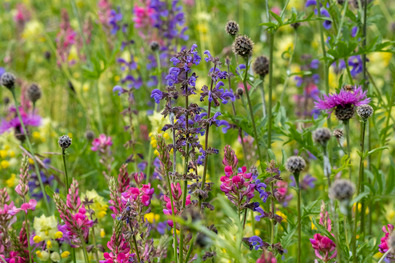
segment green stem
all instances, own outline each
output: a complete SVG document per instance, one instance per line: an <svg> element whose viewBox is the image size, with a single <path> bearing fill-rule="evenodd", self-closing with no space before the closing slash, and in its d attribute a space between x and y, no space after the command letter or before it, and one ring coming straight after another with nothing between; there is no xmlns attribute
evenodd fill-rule
<svg viewBox="0 0 395 263"><path fill-rule="evenodd" d="M269 63L269 82L268 87L269 91L268 106L268 146L267 144L268 149L271 149L272 139L272 100L273 80L273 60L274 40L274 32L269 33L270 40L270 44ZM258 140L258 138L255 139ZM267 0L266 3L268 2ZM262 158L261 161L262 163Z"/></svg>
<svg viewBox="0 0 395 263"><path fill-rule="evenodd" d="M168 172L166 168L166 177L167 185L169 193L171 204L172 215L175 215L175 213L173 197L171 188L170 177ZM175 262L177 262L177 239L176 224L177 223L173 222L173 238L174 254ZM174 148L173 151L175 151Z"/></svg>
<svg viewBox="0 0 395 263"><path fill-rule="evenodd" d="M149 146L148 159L148 163L146 177L146 183L150 182L149 181L151 167L152 159L151 161L152 151L153 148L150 144Z"/></svg>
<svg viewBox="0 0 395 263"><path fill-rule="evenodd" d="M82 245L83 253L85 262L88 263L90 263L89 258L87 252L85 241L82 234L80 234L80 238Z"/></svg>
<svg viewBox="0 0 395 263"><path fill-rule="evenodd" d="M391 250L391 248L389 249L388 250L381 258L378 262L379 263L383 262L388 254L391 253L392 248Z"/></svg>
<svg viewBox="0 0 395 263"><path fill-rule="evenodd" d="M330 207L331 209L334 226L334 238L336 247L339 248L340 243L340 239L339 238L340 234L338 222L338 216L336 212L334 203L332 199L330 199ZM337 258L337 262L341 262L341 252L339 249L336 258Z"/></svg>
<svg viewBox="0 0 395 263"><path fill-rule="evenodd" d="M64 167L65 173L65 178L66 194L66 196L69 188L69 184L68 175L66 162L66 158L65 154L66 156L65 150L66 149L62 148L62 154Z"/></svg>
<svg viewBox="0 0 395 263"><path fill-rule="evenodd" d="M19 110L19 106L17 100L15 92L15 88L10 89L10 90L13 96L14 101L16 110L22 129L22 130L25 135L27 144L32 157L34 163L35 171L39 180L40 187L42 192L44 195L43 201L44 200L46 206L47 212L48 214L50 211L50 209L48 201L46 197L45 190L40 174L39 168L37 162L33 148L28 135L27 130L24 124Z"/></svg>
<svg viewBox="0 0 395 263"><path fill-rule="evenodd" d="M364 160L363 156L365 147L364 148L365 143L365 139L366 121L362 121L360 145L361 147L361 155L360 159L359 176L357 186L357 196L363 191L364 175ZM361 224L360 228L361 236L364 236L364 222L365 212L364 214L365 202L363 198L361 201L361 216L360 221L361 219ZM358 203L356 203L356 214L358 211ZM355 219L355 228L357 224L357 216Z"/></svg>
<svg viewBox="0 0 395 263"><path fill-rule="evenodd" d="M346 132L347 148L348 155L350 162L351 160L351 151L350 138L349 121L349 120L345 121L344 122ZM351 166L350 164L349 171L349 178L351 181L351 175L352 171Z"/></svg>
<svg viewBox="0 0 395 263"><path fill-rule="evenodd" d="M358 217L358 206L356 203L355 214L355 223L354 228L353 230L352 223L352 208L351 211L348 211L348 219L350 226L350 230L352 234L351 243L352 254L353 260L354 263L357 263L356 246L357 225L358 221L357 219ZM350 210L349 208L348 210Z"/></svg>
<svg viewBox="0 0 395 263"><path fill-rule="evenodd" d="M254 136L256 144L260 162L260 166L263 173L264 170L264 164L261 151L260 148L259 139L254 118L254 116L252 108L252 104L250 98L248 89L247 85L248 69L248 56L246 59L245 57L246 65L245 73L243 81L244 88L247 98L249 109L251 120L253 126ZM269 113L271 110L272 109L269 109ZM270 91L269 94L271 94ZM270 97L269 100L270 102ZM270 117L270 112L269 115Z"/></svg>
<svg viewBox="0 0 395 263"><path fill-rule="evenodd" d="M202 179L201 186L201 190L204 190L206 181L207 168L208 154L206 154L204 160L204 166ZM208 146L209 134L210 125L208 122L206 126L205 140L204 151L207 151ZM209 100L208 108L207 119L210 119L211 115L211 101ZM202 198L199 195L198 209L201 209ZM210 92L211 94L212 90L214 84L214 80L212 77L210 87ZM216 69L216 65L214 65L213 73ZM188 163L187 165L186 163L186 169L187 167ZM186 175L187 173L189 171L186 171ZM188 121L188 117L186 120ZM187 126L188 128L188 124L186 124ZM188 106L187 104L186 107Z"/></svg>
<svg viewBox="0 0 395 263"><path fill-rule="evenodd" d="M99 130L101 134L104 131L103 128L102 114L101 110L100 97L100 93L98 81L97 81L95 85L96 91L96 96L97 108L98 114Z"/></svg>
<svg viewBox="0 0 395 263"><path fill-rule="evenodd" d="M189 259L192 251L193 249L193 245L196 239L196 236L193 236L191 240L192 240L191 243L191 244L188 250L186 257L185 262L188 262Z"/></svg>
<svg viewBox="0 0 395 263"><path fill-rule="evenodd" d="M298 37L297 30L295 29L293 47L292 54L291 54L289 62L287 71L286 72L286 77L284 81L283 88L280 99L280 105L283 105L283 100L285 93L286 89L287 91L288 83L291 75L291 68L293 60L293 59L295 52L298 39Z"/></svg>
<svg viewBox="0 0 395 263"><path fill-rule="evenodd" d="M348 4L349 0L346 0L344 4L343 14L342 15L340 25L338 29L337 35L335 40L335 44L337 44L340 38L341 33L342 31L342 27L344 23L345 17L347 12Z"/></svg>
<svg viewBox="0 0 395 263"><path fill-rule="evenodd" d="M265 118L267 113L266 112L265 94L264 87L264 79L265 78L261 77L261 81L262 81L259 85L260 89L261 89L262 105L262 110L263 118Z"/></svg>
<svg viewBox="0 0 395 263"><path fill-rule="evenodd" d="M244 142L242 129L240 126L238 129L238 133L240 138L243 151L245 163L248 167L247 159L246 157L247 155L247 151ZM227 63L228 71L228 76L229 88L234 94L231 83L230 64L229 66L230 63ZM234 116L237 116L235 105L236 104L232 101L231 100L232 108L232 109Z"/></svg>
<svg viewBox="0 0 395 263"><path fill-rule="evenodd" d="M297 216L298 234L298 249L297 262L300 263L301 261L301 250L302 252L301 245L301 191L299 183L299 174L297 174L295 173L294 175L297 187L297 212L298 212Z"/></svg>
<svg viewBox="0 0 395 263"><path fill-rule="evenodd" d="M348 74L349 80L351 85L354 85L354 83L351 73L350 68L348 63L348 59L346 56L345 61L346 69Z"/></svg>
<svg viewBox="0 0 395 263"><path fill-rule="evenodd" d="M271 190L272 194L271 199L271 210L273 218L271 220L271 241L271 245L274 245L274 241L275 223L275 218L274 220L275 212L275 204L274 187L274 182L271 182Z"/></svg>
<svg viewBox="0 0 395 263"><path fill-rule="evenodd" d="M135 247L136 255L138 262L141 262L138 248L137 243L136 237L134 233L133 235L133 243Z"/></svg>
<svg viewBox="0 0 395 263"><path fill-rule="evenodd" d="M73 259L73 263L76 263L76 253L75 248L72 248Z"/></svg>

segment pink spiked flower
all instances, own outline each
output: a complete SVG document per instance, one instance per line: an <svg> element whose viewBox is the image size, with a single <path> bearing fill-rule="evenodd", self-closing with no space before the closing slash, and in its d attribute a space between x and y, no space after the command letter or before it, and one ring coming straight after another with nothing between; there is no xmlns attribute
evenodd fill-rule
<svg viewBox="0 0 395 263"><path fill-rule="evenodd" d="M59 67L62 63L66 63L72 46L75 44L76 40L76 33L72 28L70 24L69 16L65 8L61 12L61 19L60 30L56 38L57 47L57 51L59 56L59 58L57 62Z"/></svg>
<svg viewBox="0 0 395 263"><path fill-rule="evenodd" d="M122 233L118 233L118 231L113 231L113 234L110 241L107 243L107 247L109 248L111 252L110 253L106 252L103 255L105 259L99 262L103 263L126 263L133 262L134 257L135 255L134 253L130 253L130 249L129 242L126 241Z"/></svg>
<svg viewBox="0 0 395 263"><path fill-rule="evenodd" d="M232 166L226 166L224 169L225 175L220 178L221 183L220 188L225 194L232 203L238 206L249 203L250 200L254 197L255 193L255 184L253 183L252 174L247 172L247 168L244 166L239 169L237 175L233 170ZM225 148L225 152L230 150Z"/></svg>
<svg viewBox="0 0 395 263"><path fill-rule="evenodd" d="M385 234L385 236L381 238L381 241L379 246L379 252L384 254L385 253L390 249L390 247L388 243L391 235L393 233L394 229L394 225L390 224L388 224L382 227L382 230ZM386 258L390 260L392 262L391 260L395 260L395 252L393 251L391 251L387 256Z"/></svg>
<svg viewBox="0 0 395 263"><path fill-rule="evenodd" d="M177 216L180 212L182 209L182 201L181 196L182 198L182 192L180 184L178 182L175 186L173 182L171 185L171 193L174 199L173 200L174 212ZM165 195L163 198L164 198L166 209L163 209L163 213L166 215L172 215L172 207L171 198ZM191 203L191 196L187 194L185 205L185 207L188 207ZM169 220L167 221L169 226L173 227L173 220Z"/></svg>
<svg viewBox="0 0 395 263"><path fill-rule="evenodd" d="M27 158L28 157L24 156L20 170L19 181L18 185L16 186L15 190L17 193L21 198L25 198L29 190L28 183L30 176L28 173L28 167Z"/></svg>
<svg viewBox="0 0 395 263"><path fill-rule="evenodd" d="M277 263L277 261L273 254L271 254L273 253L265 250L264 250L261 256L256 262L257 263Z"/></svg>
<svg viewBox="0 0 395 263"><path fill-rule="evenodd" d="M315 234L313 239L310 239L310 241L317 257L325 262L327 262L331 259L335 258L337 254L336 247L335 243L329 238L325 236L321 236L319 233Z"/></svg>
<svg viewBox="0 0 395 263"><path fill-rule="evenodd" d="M100 151L104 152L107 147L113 145L112 140L110 136L106 136L105 134L100 134L98 138L96 138L92 141L92 145L93 145L91 148L92 151Z"/></svg>
<svg viewBox="0 0 395 263"><path fill-rule="evenodd" d="M28 210L30 210L34 211L37 204L37 201L34 199L30 199L28 203L24 203L22 204L20 209L21 211L23 210L27 215Z"/></svg>
<svg viewBox="0 0 395 263"><path fill-rule="evenodd" d="M69 193L67 196L67 201L66 203L68 208L71 209L72 212L77 212L79 208L81 205L81 201L78 193L79 189L78 190L79 184L78 186L78 181L73 178L73 180L71 184L69 189Z"/></svg>
<svg viewBox="0 0 395 263"><path fill-rule="evenodd" d="M151 202L152 196L154 192L154 188L151 188L151 184L149 182L147 185L143 185L141 188L133 187L129 187L126 191L121 194L122 196L122 200L125 205L129 202L131 203L135 202L139 202L145 206L149 206Z"/></svg>
<svg viewBox="0 0 395 263"><path fill-rule="evenodd" d="M224 157L222 162L225 167L230 166L233 168L231 169L237 169L238 159L233 149L228 145L226 145L224 149Z"/></svg>

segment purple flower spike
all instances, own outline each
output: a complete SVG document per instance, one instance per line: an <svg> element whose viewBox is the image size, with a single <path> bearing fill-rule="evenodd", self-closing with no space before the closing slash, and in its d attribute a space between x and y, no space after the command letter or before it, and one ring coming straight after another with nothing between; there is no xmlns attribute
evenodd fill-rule
<svg viewBox="0 0 395 263"><path fill-rule="evenodd" d="M155 101L155 103L159 104L161 99L163 98L163 93L158 89L154 89L151 94L151 99L152 97Z"/></svg>

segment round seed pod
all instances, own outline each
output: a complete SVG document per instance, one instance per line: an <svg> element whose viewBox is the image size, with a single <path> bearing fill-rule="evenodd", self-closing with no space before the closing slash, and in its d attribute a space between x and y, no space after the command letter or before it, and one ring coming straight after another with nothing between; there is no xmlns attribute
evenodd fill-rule
<svg viewBox="0 0 395 263"><path fill-rule="evenodd" d="M29 99L32 103L34 103L41 98L42 92L41 94L41 90L38 85L34 84L33 84L28 88L27 93L27 95Z"/></svg>
<svg viewBox="0 0 395 263"><path fill-rule="evenodd" d="M95 135L93 131L89 130L85 132L85 137L88 141L92 141L95 137Z"/></svg>
<svg viewBox="0 0 395 263"><path fill-rule="evenodd" d="M329 129L325 128L317 128L313 133L313 139L314 141L323 145L327 145L326 144L329 140L331 136L331 133Z"/></svg>
<svg viewBox="0 0 395 263"><path fill-rule="evenodd" d="M343 136L343 130L339 129L335 129L333 132L333 137L334 135L337 139L341 139Z"/></svg>
<svg viewBox="0 0 395 263"><path fill-rule="evenodd" d="M302 23L298 22L290 25L296 30L298 29L298 28L301 24Z"/></svg>
<svg viewBox="0 0 395 263"><path fill-rule="evenodd" d="M225 27L225 31L230 35L233 36L237 35L237 34L239 30L239 26L236 22L231 20L232 21L228 21Z"/></svg>
<svg viewBox="0 0 395 263"><path fill-rule="evenodd" d="M160 47L158 42L154 41L153 40L150 44L150 49L154 52L160 49L158 48Z"/></svg>
<svg viewBox="0 0 395 263"><path fill-rule="evenodd" d="M254 72L262 77L265 77L269 72L269 60L267 57L263 56L258 56L255 61L252 65L252 68Z"/></svg>
<svg viewBox="0 0 395 263"><path fill-rule="evenodd" d="M241 36L237 36L232 46L232 50L235 54L240 56L244 58L247 58L252 55L253 48L254 44L253 42L248 36L244 35L239 35Z"/></svg>
<svg viewBox="0 0 395 263"><path fill-rule="evenodd" d="M302 157L296 156L292 156L287 159L285 166L288 171L294 174L297 173L299 173L304 170L306 166L306 162L305 161Z"/></svg>
<svg viewBox="0 0 395 263"><path fill-rule="evenodd" d="M244 90L241 88L237 88L236 92L238 96L242 96L244 94Z"/></svg>
<svg viewBox="0 0 395 263"><path fill-rule="evenodd" d="M0 84L11 90L12 89L13 89L15 85L15 81L16 79L14 75L10 73L6 72L1 77Z"/></svg>
<svg viewBox="0 0 395 263"><path fill-rule="evenodd" d="M349 105L344 106L346 107L337 106L335 110L335 115L339 121L340 120L343 121L347 121L353 117L355 113L355 109L353 105L349 104Z"/></svg>
<svg viewBox="0 0 395 263"><path fill-rule="evenodd" d="M66 135L62 135L61 137L60 135L58 142L59 146L63 149L65 149L69 148L72 142L71 138L70 137Z"/></svg>
<svg viewBox="0 0 395 263"><path fill-rule="evenodd" d="M340 201L350 200L352 197L355 191L355 187L353 183L351 181L343 179L339 179L334 182L329 190L329 197L332 199L336 199Z"/></svg>
<svg viewBox="0 0 395 263"><path fill-rule="evenodd" d="M357 108L357 113L363 120L367 120L373 113L373 108L369 105L362 105L358 107Z"/></svg>

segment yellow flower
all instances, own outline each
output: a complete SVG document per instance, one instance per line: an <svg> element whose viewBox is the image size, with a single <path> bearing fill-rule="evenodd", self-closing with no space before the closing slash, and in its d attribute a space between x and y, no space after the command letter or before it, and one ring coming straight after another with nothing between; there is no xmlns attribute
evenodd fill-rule
<svg viewBox="0 0 395 263"><path fill-rule="evenodd" d="M11 188L15 187L17 185L18 181L15 174L13 173L10 178L5 181L7 182L5 182L8 187Z"/></svg>
<svg viewBox="0 0 395 263"><path fill-rule="evenodd" d="M60 260L60 256L58 252L52 252L50 257L53 262L59 262Z"/></svg>
<svg viewBox="0 0 395 263"><path fill-rule="evenodd" d="M63 237L63 233L60 231L59 231L55 233L54 236L55 239L59 239Z"/></svg>
<svg viewBox="0 0 395 263"><path fill-rule="evenodd" d="M102 227L100 231L100 235L103 239L105 236L105 231Z"/></svg>
<svg viewBox="0 0 395 263"><path fill-rule="evenodd" d="M32 134L33 140L38 141L42 141L42 139L40 133L36 131L35 130Z"/></svg>
<svg viewBox="0 0 395 263"><path fill-rule="evenodd" d="M48 240L47 243L47 248L50 248L48 249L52 248L52 244L50 240Z"/></svg>
<svg viewBox="0 0 395 263"><path fill-rule="evenodd" d="M36 253L36 255L40 258L41 258L41 254L42 256L41 251L37 250Z"/></svg>
<svg viewBox="0 0 395 263"><path fill-rule="evenodd" d="M38 37L43 31L43 26L40 22L36 20L33 20L26 23L24 30L22 34L22 38L32 41L37 41Z"/></svg>
<svg viewBox="0 0 395 263"><path fill-rule="evenodd" d="M170 137L168 133L164 133L163 136L163 138L167 140L167 139L171 138Z"/></svg>
<svg viewBox="0 0 395 263"><path fill-rule="evenodd" d="M65 251L61 253L61 257L63 258L67 258L70 254L70 252L69 251Z"/></svg>
<svg viewBox="0 0 395 263"><path fill-rule="evenodd" d="M37 235L39 235L43 240L47 240L52 238L58 231L57 226L57 222L54 215L47 217L44 215L40 216L42 217L35 217L34 222L34 229Z"/></svg>
<svg viewBox="0 0 395 263"><path fill-rule="evenodd" d="M46 251L37 251L36 254L42 261L47 261L49 258L49 253Z"/></svg>
<svg viewBox="0 0 395 263"><path fill-rule="evenodd" d="M82 199L88 198L89 200L93 200L93 203L90 208L94 211L97 218L99 219L103 218L107 214L107 210L108 206L104 200L103 197L98 194L95 190L90 190L92 191L87 191L82 197Z"/></svg>
<svg viewBox="0 0 395 263"><path fill-rule="evenodd" d="M0 163L1 168L6 169L10 166L10 163L6 160L2 160Z"/></svg>
<svg viewBox="0 0 395 263"><path fill-rule="evenodd" d="M40 236L36 235L35 237L34 235L33 241L36 243L38 243L42 241L42 238ZM37 252L39 252L38 250Z"/></svg>
<svg viewBox="0 0 395 263"><path fill-rule="evenodd" d="M29 158L28 160L29 164L33 165L34 163L33 159Z"/></svg>
<svg viewBox="0 0 395 263"><path fill-rule="evenodd" d="M0 156L1 158L5 158L7 155L7 150L0 150Z"/></svg>
<svg viewBox="0 0 395 263"><path fill-rule="evenodd" d="M276 213L277 215L282 217L285 223L287 220L287 216L283 213L281 211L277 211Z"/></svg>
<svg viewBox="0 0 395 263"><path fill-rule="evenodd" d="M154 151L154 154L157 156L159 156L159 153L157 149Z"/></svg>
<svg viewBox="0 0 395 263"><path fill-rule="evenodd" d="M155 214L151 212L152 213L145 214L144 217L148 222L152 224L155 221L159 221L160 217L158 214Z"/></svg>
<svg viewBox="0 0 395 263"><path fill-rule="evenodd" d="M259 231L261 230L255 229L255 233L253 233L257 236L259 236L261 232Z"/></svg>

